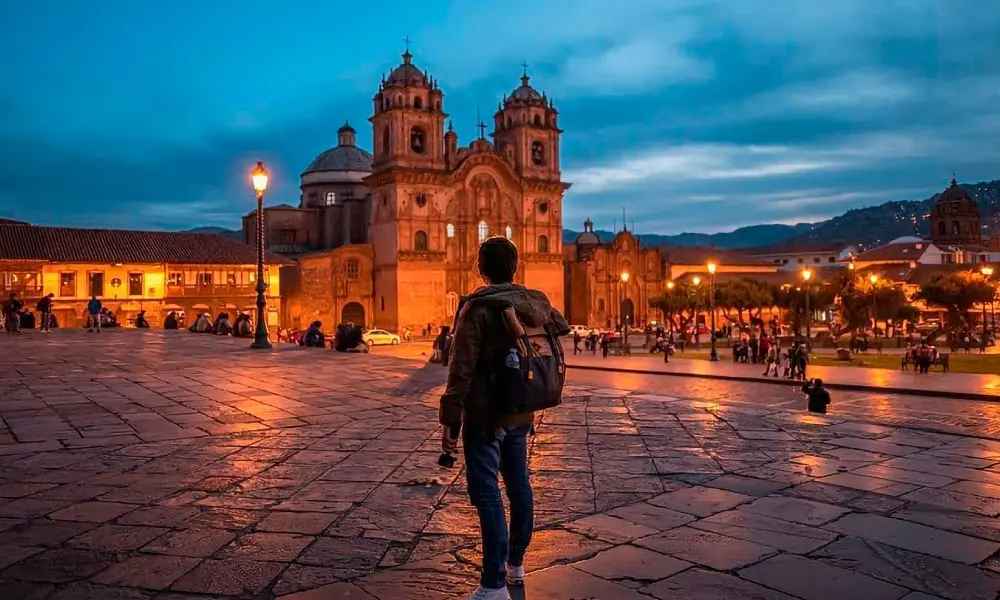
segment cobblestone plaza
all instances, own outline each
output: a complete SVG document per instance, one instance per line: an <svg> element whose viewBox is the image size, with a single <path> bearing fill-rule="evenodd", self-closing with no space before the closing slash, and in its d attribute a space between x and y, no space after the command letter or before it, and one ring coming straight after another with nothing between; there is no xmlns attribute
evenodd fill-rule
<svg viewBox="0 0 1000 600"><path fill-rule="evenodd" d="M99 335L64 331L3 339L0 375L0 598L22 600L185 600L217 598L320 600L462 600L477 583L478 523L465 493L461 464L449 471L438 467L437 403L445 370L404 356L348 355L285 346L273 352L250 352L243 341L173 332L108 331ZM855 392L836 393L828 417L807 414L794 387L572 369L565 405L539 416L530 452L536 507L536 534L527 559L528 580L516 596L536 600L732 599L737 600L994 600L1000 590L1000 441L989 437L1000 418L1000 404Z"/></svg>

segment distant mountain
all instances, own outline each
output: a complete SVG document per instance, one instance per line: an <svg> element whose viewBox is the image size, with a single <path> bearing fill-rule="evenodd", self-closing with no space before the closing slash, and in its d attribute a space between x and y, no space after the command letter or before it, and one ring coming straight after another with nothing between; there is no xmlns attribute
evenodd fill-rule
<svg viewBox="0 0 1000 600"><path fill-rule="evenodd" d="M849 210L844 214L831 219L811 224L784 225L770 224L743 227L731 232L711 234L687 233L672 235L639 234L644 245L712 246L723 248L746 248L764 246L784 242L805 242L838 240L858 244L866 248L877 246L903 236L929 236L928 216L933 203L940 194L936 194L930 198L918 201L891 201L880 205ZM960 184L978 204L982 215L983 237L1000 236L1000 180L971 184ZM564 229L563 240L570 244L580 232ZM600 230L595 232L602 241L610 241L616 233Z"/></svg>
<svg viewBox="0 0 1000 600"><path fill-rule="evenodd" d="M243 235L241 230L233 230L221 227L209 226L204 227L198 227L188 230L189 232L194 233L213 234L222 236L233 240L243 242Z"/></svg>
<svg viewBox="0 0 1000 600"><path fill-rule="evenodd" d="M880 205L851 210L840 216L815 224L806 232L793 237L790 241L844 240L858 243L865 247L874 247L903 236L929 236L929 224L927 220L932 204L940 194L936 194L930 198L919 201L892 201ZM960 184L978 204L982 215L981 222L984 238L1000 234L1000 180L972 184Z"/></svg>
<svg viewBox="0 0 1000 600"><path fill-rule="evenodd" d="M795 225L768 224L748 226L729 232L711 234L697 233L684 233L672 235L642 234L638 236L643 244L647 246L672 245L681 246L713 246L721 248L737 248L763 246L780 242L796 236L808 233L815 225L801 222ZM610 241L616 233L603 230L594 231L602 241ZM580 232L564 229L563 240L568 243L573 241Z"/></svg>

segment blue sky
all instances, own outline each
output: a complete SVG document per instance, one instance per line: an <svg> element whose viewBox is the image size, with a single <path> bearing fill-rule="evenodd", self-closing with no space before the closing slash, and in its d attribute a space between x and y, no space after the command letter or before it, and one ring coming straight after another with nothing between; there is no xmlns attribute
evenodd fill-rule
<svg viewBox="0 0 1000 600"><path fill-rule="evenodd" d="M491 115L501 95L517 86L521 61L528 61L533 84L553 97L561 114L563 177L574 184L566 198L564 225L576 229L587 216L606 229L626 205L640 232L722 231L752 223L818 221L852 208L897 199L921 199L944 187L954 171L966 183L1000 177L1000 4L978 0L628 0L384 1L369 3L233 0L157 2L97 0L90 2L19 2L4 6L0 53L0 215L45 224L147 228L234 227L253 204L247 174L255 159L265 160L274 175L268 203L298 203L298 175L316 154L336 143L336 130L347 118L359 128L359 144L370 147L369 111L380 75L399 63L404 35L410 38L415 63L438 77L462 144L475 137L476 110Z"/></svg>

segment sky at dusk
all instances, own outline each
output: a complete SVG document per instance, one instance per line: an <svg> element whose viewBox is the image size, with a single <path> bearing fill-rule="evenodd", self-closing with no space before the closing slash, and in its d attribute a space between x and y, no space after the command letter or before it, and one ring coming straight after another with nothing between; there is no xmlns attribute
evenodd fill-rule
<svg viewBox="0 0 1000 600"><path fill-rule="evenodd" d="M180 229L203 225L239 228L239 217L253 207L248 173L255 160L264 160L273 174L267 202L298 204L298 176L316 154L336 144L336 130L347 119L358 128L360 146L371 148L370 110L380 76L398 64L406 35L416 64L438 78L462 145L474 138L477 108L488 123L502 95L519 85L520 63L527 60L533 85L553 98L561 116L563 177L574 185L565 198L564 226L578 229L587 216L609 230L625 204L640 233L714 232L760 222L792 223L825 219L853 208L900 199L922 199L945 187L953 170L964 183L1000 178L1000 5L982 0L570 0L315 2L96 0L92 2L8 2L0 21L0 216L41 224Z"/></svg>

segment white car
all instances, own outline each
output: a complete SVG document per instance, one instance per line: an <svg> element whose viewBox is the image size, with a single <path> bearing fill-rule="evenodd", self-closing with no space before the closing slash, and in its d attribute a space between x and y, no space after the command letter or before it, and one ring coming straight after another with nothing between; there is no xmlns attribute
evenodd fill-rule
<svg viewBox="0 0 1000 600"><path fill-rule="evenodd" d="M376 345L395 345L400 343L400 336L391 333L384 330L373 329L363 333L362 338L365 344L370 347Z"/></svg>
<svg viewBox="0 0 1000 600"><path fill-rule="evenodd" d="M578 332L582 339L589 336L593 329L587 326L583 325L571 325L568 335L572 336L574 332Z"/></svg>

